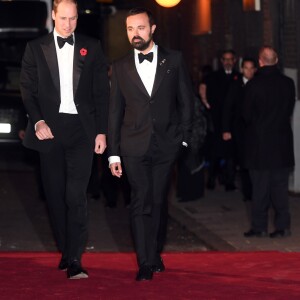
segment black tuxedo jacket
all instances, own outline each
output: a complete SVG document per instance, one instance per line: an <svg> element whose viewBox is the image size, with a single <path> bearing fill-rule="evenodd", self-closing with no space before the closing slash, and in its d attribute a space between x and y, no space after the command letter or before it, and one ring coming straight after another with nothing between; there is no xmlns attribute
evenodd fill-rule
<svg viewBox="0 0 300 300"><path fill-rule="evenodd" d="M140 156L144 155L149 147L152 135L155 134L156 141L161 151L165 153L170 153L178 151L180 144L184 141L189 142L189 138L191 127L193 103L194 95L190 78L184 63L181 53L176 51L168 50L158 47L158 53L157 66L152 95L149 96L136 69L134 58L134 51L132 51L125 57L117 61L113 65L112 78L112 83L109 112L108 149L109 155L128 156Z"/></svg>
<svg viewBox="0 0 300 300"><path fill-rule="evenodd" d="M222 115L222 132L236 132L239 128L240 122L242 118L241 114L242 104L244 97L245 89L245 85L243 81L242 75L234 80L229 87L228 92L224 101Z"/></svg>
<svg viewBox="0 0 300 300"><path fill-rule="evenodd" d="M260 170L284 168L292 167L294 163L293 136L291 125L291 119L293 112L295 101L295 88L293 80L281 74L277 66L266 66L259 69L256 76L246 84L245 102L244 100L242 114L246 123L245 134L245 164L247 168Z"/></svg>
<svg viewBox="0 0 300 300"><path fill-rule="evenodd" d="M61 129L58 127L57 120L60 103L60 87L58 63L53 33L51 33L45 36L28 43L23 57L20 84L21 93L25 107L29 116L29 120L24 141L24 145L29 148L44 152L48 151L51 147L53 140L47 140L39 141L35 135L34 124L40 120L45 120L55 137ZM83 35L75 34L73 74L73 80L74 100L80 119L88 137L93 145L97 134L106 134L107 130L108 100L109 98L109 85L107 73L107 64L101 48L100 42L92 38Z"/></svg>

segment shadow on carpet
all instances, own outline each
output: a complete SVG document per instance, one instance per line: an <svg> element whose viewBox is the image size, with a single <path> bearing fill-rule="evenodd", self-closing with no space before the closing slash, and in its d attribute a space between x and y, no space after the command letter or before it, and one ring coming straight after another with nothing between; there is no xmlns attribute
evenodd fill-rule
<svg viewBox="0 0 300 300"><path fill-rule="evenodd" d="M88 271L90 276L88 279L68 280L65 272L56 270L60 257L57 253L37 253L1 252L0 257L0 298L8 300L29 299L70 299L129 300L136 299L155 300L168 299L177 300L202 299L206 300L215 299L256 299L285 300L300 299L300 253L260 252L240 252L232 253L216 252L184 253L165 253L163 257L166 267L166 272L159 274L155 274L152 281L144 282L138 282L134 280L137 268L134 253L86 253L83 257L83 265Z"/></svg>

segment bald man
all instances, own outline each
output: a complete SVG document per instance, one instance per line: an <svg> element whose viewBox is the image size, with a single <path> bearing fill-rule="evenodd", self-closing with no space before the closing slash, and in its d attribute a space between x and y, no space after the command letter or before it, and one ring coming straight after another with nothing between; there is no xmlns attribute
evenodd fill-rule
<svg viewBox="0 0 300 300"><path fill-rule="evenodd" d="M291 235L290 226L290 218L288 192L288 181L289 173L294 165L293 139L293 135L291 127L291 119L295 102L295 90L294 81L281 73L277 66L278 58L276 51L270 47L262 47L259 52L259 69L256 76L247 84L246 91L245 100L243 104L243 117L246 123L245 142L245 165L249 170L253 188L251 229L243 234L246 238L257 237L268 237L268 211L271 203L275 211L274 230L269 236L272 238L285 237Z"/></svg>

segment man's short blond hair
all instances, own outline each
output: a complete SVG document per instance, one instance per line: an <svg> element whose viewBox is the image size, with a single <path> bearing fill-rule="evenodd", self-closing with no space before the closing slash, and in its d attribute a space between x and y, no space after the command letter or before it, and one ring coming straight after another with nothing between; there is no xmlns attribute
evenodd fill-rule
<svg viewBox="0 0 300 300"><path fill-rule="evenodd" d="M77 8L77 1L75 0L54 0L53 3L53 10L55 14L57 12L57 8L59 4L63 2L70 3L74 3L76 6Z"/></svg>

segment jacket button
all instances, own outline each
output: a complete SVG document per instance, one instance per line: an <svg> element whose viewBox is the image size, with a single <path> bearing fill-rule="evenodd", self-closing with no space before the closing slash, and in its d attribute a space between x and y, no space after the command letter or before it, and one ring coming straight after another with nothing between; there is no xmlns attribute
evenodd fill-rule
<svg viewBox="0 0 300 300"><path fill-rule="evenodd" d="M152 100L151 99L150 104L153 104L155 102Z"/></svg>
<svg viewBox="0 0 300 300"><path fill-rule="evenodd" d="M78 105L80 104L75 104L76 107L80 106Z"/></svg>

